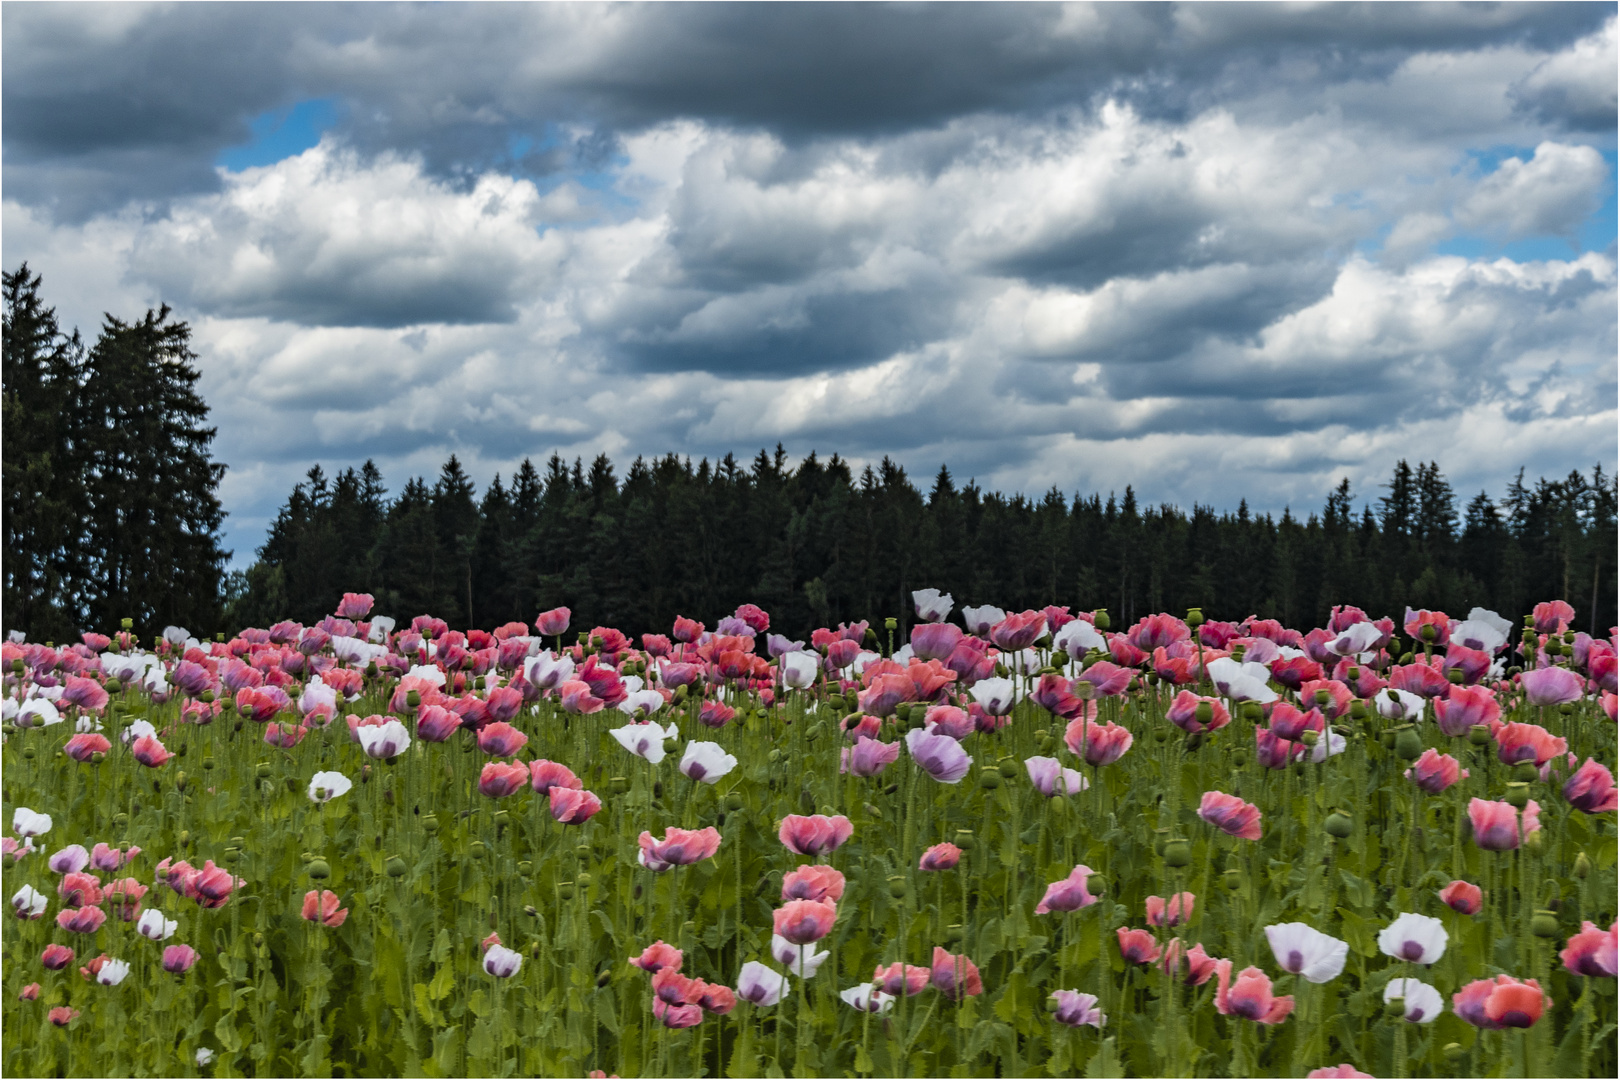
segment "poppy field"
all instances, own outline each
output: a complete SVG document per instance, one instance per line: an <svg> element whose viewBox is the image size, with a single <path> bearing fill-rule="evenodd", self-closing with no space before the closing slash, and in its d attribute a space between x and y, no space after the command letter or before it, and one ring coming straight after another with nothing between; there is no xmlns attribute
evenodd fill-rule
<svg viewBox="0 0 1620 1080"><path fill-rule="evenodd" d="M4 704L5 1074L23 1076L1613 1076L1616 1072L1616 642L1574 632L1568 603L1544 602L1519 626L1479 608L1464 618L1407 609L1399 620L1338 607L1320 629L1159 614L1116 628L1106 611L966 609L927 589L913 594L914 620L847 624L788 641L757 606L633 639L613 627L573 627L566 607L496 629L459 631L428 615L400 625L350 593L318 624L281 623L203 642L172 626L157 640L88 632L75 644L4 642Z"/></svg>

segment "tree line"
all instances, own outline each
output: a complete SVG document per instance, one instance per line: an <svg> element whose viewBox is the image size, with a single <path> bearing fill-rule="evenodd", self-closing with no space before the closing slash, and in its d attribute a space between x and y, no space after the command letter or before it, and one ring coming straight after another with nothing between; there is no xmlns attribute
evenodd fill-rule
<svg viewBox="0 0 1620 1080"><path fill-rule="evenodd" d="M226 468L209 455L215 429L204 426L209 408L197 393L189 326L164 306L128 322L107 314L94 343L86 348L77 330L64 332L26 264L4 276L3 364L0 373L3 408L3 601L6 628L26 631L33 640L75 640L82 629L115 627L127 616L146 635L172 623L199 630L222 627L222 583L228 554L220 549L219 529L225 517L216 490Z"/></svg>
<svg viewBox="0 0 1620 1080"><path fill-rule="evenodd" d="M781 446L751 461L637 457L621 479L606 454L586 465L553 455L541 471L526 459L507 482L497 475L481 495L453 454L433 483L413 477L392 500L373 463L328 477L317 464L283 504L254 565L230 580L230 618L259 626L281 617L315 622L345 590L372 592L381 611L403 618L430 611L458 625L493 627L561 604L571 607L575 630L606 624L634 632L666 632L678 614L710 621L749 601L772 613L773 629L803 638L814 626L893 616L910 623L910 591L931 586L952 593L957 602L1021 609L1057 603L1080 609L1106 608L1126 623L1150 612L1201 606L1209 618L1268 617L1301 627L1321 624L1336 603L1399 616L1405 604L1463 614L1478 604L1516 618L1542 599L1563 598L1578 608L1582 627L1604 633L1616 620L1616 484L1601 469L1527 483L1522 469L1499 500L1482 491L1463 506L1436 464L1398 462L1379 496L1357 511L1348 479L1303 519L1205 507L1141 506L1134 492L1069 498L1054 488L1038 500L961 485L942 467L925 493L891 460L857 471L837 455L790 463Z"/></svg>
<svg viewBox="0 0 1620 1080"><path fill-rule="evenodd" d="M203 634L284 620L318 621L345 591L373 592L381 612L404 618L429 611L458 626L494 627L561 604L572 608L576 629L608 624L633 632L666 631L677 614L710 620L748 601L766 607L779 630L804 637L812 627L892 615L909 624L912 589L939 587L963 605L1103 607L1127 622L1149 612L1201 606L1210 618L1273 617L1296 627L1321 623L1334 603L1398 614L1404 604L1462 613L1479 604L1516 618L1541 599L1562 598L1576 607L1583 627L1601 633L1616 622L1616 484L1600 469L1526 483L1522 469L1498 500L1481 491L1463 507L1436 464L1398 462L1380 493L1357 512L1348 480L1306 517L1141 504L1129 486L1121 496L1007 495L956 482L944 466L925 492L892 460L857 471L836 454L791 463L780 446L753 459L636 458L621 478L610 459L525 461L507 481L498 476L481 493L453 454L433 482L413 477L392 497L374 463L328 476L317 464L292 491L249 568L226 575L217 489L226 467L214 461L188 326L163 307L127 322L108 314L93 345L62 329L26 265L4 276L3 441L4 615L6 628L62 640L130 618L144 636L171 622Z"/></svg>

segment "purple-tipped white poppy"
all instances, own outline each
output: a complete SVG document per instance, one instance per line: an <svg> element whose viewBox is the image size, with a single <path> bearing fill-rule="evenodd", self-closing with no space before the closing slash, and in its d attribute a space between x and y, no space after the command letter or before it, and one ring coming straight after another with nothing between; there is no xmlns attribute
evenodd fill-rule
<svg viewBox="0 0 1620 1080"><path fill-rule="evenodd" d="M154 941L162 941L173 935L179 926L177 921L166 918L160 910L148 907L141 915L136 927L137 932L142 936Z"/></svg>
<svg viewBox="0 0 1620 1080"><path fill-rule="evenodd" d="M623 700L617 706L618 710L631 717L651 717L665 707L667 701L659 691L627 685L628 692ZM629 680L635 677L626 677L625 682L629 685Z"/></svg>
<svg viewBox="0 0 1620 1080"><path fill-rule="evenodd" d="M82 871L89 864L90 856L87 850L80 844L72 844L61 849L50 856L47 862L49 869L60 874L76 873Z"/></svg>
<svg viewBox="0 0 1620 1080"><path fill-rule="evenodd" d="M1106 1015L1098 1007L1098 998L1094 995L1073 990L1059 990L1050 995L1057 1005L1053 1019L1072 1027L1090 1025L1100 1029L1106 1024Z"/></svg>
<svg viewBox="0 0 1620 1080"><path fill-rule="evenodd" d="M30 920L40 918L48 905L48 897L41 893L29 884L24 884L12 898L11 903L17 918Z"/></svg>
<svg viewBox="0 0 1620 1080"><path fill-rule="evenodd" d="M919 620L926 623L938 623L946 618L954 606L952 594L942 593L934 588L912 591L914 610Z"/></svg>
<svg viewBox="0 0 1620 1080"><path fill-rule="evenodd" d="M1383 633L1376 624L1369 622L1359 622L1350 625L1340 632L1334 640L1326 643L1326 649L1341 656L1359 655L1372 649L1383 638Z"/></svg>
<svg viewBox="0 0 1620 1080"><path fill-rule="evenodd" d="M108 959L96 973L96 981L102 986L118 986L128 974L130 969L128 962L117 959Z"/></svg>
<svg viewBox="0 0 1620 1080"><path fill-rule="evenodd" d="M1050 797L1061 794L1072 795L1084 790L1089 786L1082 774L1075 770L1064 768L1057 758L1029 757L1025 762L1031 781L1041 794Z"/></svg>
<svg viewBox="0 0 1620 1080"><path fill-rule="evenodd" d="M1092 649L1105 651L1109 648L1106 639L1095 628L1093 624L1083 619L1075 619L1062 627L1054 636L1053 642L1054 648L1064 650L1071 658L1082 658Z"/></svg>
<svg viewBox="0 0 1620 1080"><path fill-rule="evenodd" d="M42 835L52 829L52 819L50 815L39 813L25 807L19 807L14 811L13 822L13 830L19 837L26 838Z"/></svg>
<svg viewBox="0 0 1620 1080"><path fill-rule="evenodd" d="M542 690L554 689L573 678L575 666L572 658L567 656L558 657L547 651L543 651L525 661L524 670L525 679L536 688Z"/></svg>
<svg viewBox="0 0 1620 1080"><path fill-rule="evenodd" d="M738 759L728 753L717 743L696 741L688 743L679 765L679 771L694 781L714 784L738 765Z"/></svg>
<svg viewBox="0 0 1620 1080"><path fill-rule="evenodd" d="M982 637L988 634L991 628L1006 619L1006 612L990 604L977 607L964 607L961 612L965 625L970 633Z"/></svg>
<svg viewBox="0 0 1620 1080"><path fill-rule="evenodd" d="M42 697L36 697L26 700L19 709L15 721L20 728L52 726L63 721L59 711L54 703Z"/></svg>
<svg viewBox="0 0 1620 1080"><path fill-rule="evenodd" d="M736 989L738 997L760 1007L772 1006L778 1003L788 990L788 978L756 960L743 964Z"/></svg>
<svg viewBox="0 0 1620 1080"><path fill-rule="evenodd" d="M663 744L665 738L676 739L679 733L676 725L672 724L665 728L653 723L627 725L609 732L626 750L654 764L660 763L665 755Z"/></svg>
<svg viewBox="0 0 1620 1080"><path fill-rule="evenodd" d="M310 800L317 803L324 803L335 797L345 794L352 788L353 782L341 773L330 771L322 771L312 776L308 792Z"/></svg>
<svg viewBox="0 0 1620 1080"><path fill-rule="evenodd" d="M931 734L921 729L912 729L906 733L905 741L909 752L918 765L933 778L941 783L954 784L960 781L971 768L972 759L958 741L945 735Z"/></svg>
<svg viewBox="0 0 1620 1080"><path fill-rule="evenodd" d="M779 667L782 679L786 686L798 689L806 688L813 684L820 673L821 667L821 658L814 653L795 651L783 655L779 660Z"/></svg>
<svg viewBox="0 0 1620 1080"><path fill-rule="evenodd" d="M1278 694L1267 685L1271 673L1265 666L1257 663L1240 663L1228 657L1223 657L1210 661L1205 667L1211 680L1222 695L1237 701L1253 701L1263 704L1277 700Z"/></svg>
<svg viewBox="0 0 1620 1080"><path fill-rule="evenodd" d="M1405 978L1391 979L1385 989L1383 999L1386 1003L1398 998L1404 1001L1404 1019L1414 1023L1430 1023L1437 1019L1443 1010L1443 999L1436 988L1417 979Z"/></svg>
<svg viewBox="0 0 1620 1080"><path fill-rule="evenodd" d="M1423 697L1405 690L1389 687L1378 692L1374 698L1375 706L1379 714L1387 719L1398 720L1415 720L1422 717L1426 701Z"/></svg>
<svg viewBox="0 0 1620 1080"><path fill-rule="evenodd" d="M860 1011L881 1015L891 1011L895 1001L894 996L876 989L874 983L868 982L841 991L839 996L847 1004Z"/></svg>
<svg viewBox="0 0 1620 1080"><path fill-rule="evenodd" d="M390 759L402 753L410 746L411 739L403 724L398 719L391 719L380 725L362 725L354 729L364 753L375 759Z"/></svg>
<svg viewBox="0 0 1620 1080"><path fill-rule="evenodd" d="M813 978L821 966L832 954L828 951L816 951L813 945L798 945L779 935L773 934L771 942L772 956L792 974L805 979Z"/></svg>
<svg viewBox="0 0 1620 1080"><path fill-rule="evenodd" d="M1013 679L993 677L979 680L968 691L987 715L998 716L1010 714L1017 698L1017 687Z"/></svg>
<svg viewBox="0 0 1620 1080"><path fill-rule="evenodd" d="M1379 949L1385 954L1396 959L1428 965L1435 963L1444 955L1449 935L1440 919L1408 912L1400 914L1395 921L1378 934Z"/></svg>
<svg viewBox="0 0 1620 1080"><path fill-rule="evenodd" d="M1303 977L1312 983L1324 983L1338 976L1344 968L1348 952L1348 943L1325 934L1304 923L1292 922L1266 926L1265 932L1277 962L1284 970Z"/></svg>
<svg viewBox="0 0 1620 1080"><path fill-rule="evenodd" d="M1467 619L1456 623L1451 627L1450 641L1468 648L1493 654L1505 645L1512 630L1512 623L1489 610L1476 607L1470 613Z"/></svg>
<svg viewBox="0 0 1620 1080"><path fill-rule="evenodd" d="M485 952L483 958L483 967L486 972L498 978L507 978L515 975L522 965L522 954L499 944L492 944Z"/></svg>

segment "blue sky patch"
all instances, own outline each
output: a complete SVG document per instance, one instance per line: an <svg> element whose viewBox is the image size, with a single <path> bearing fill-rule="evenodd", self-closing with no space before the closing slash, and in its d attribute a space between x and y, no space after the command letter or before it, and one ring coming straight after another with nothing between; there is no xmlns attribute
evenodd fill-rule
<svg viewBox="0 0 1620 1080"><path fill-rule="evenodd" d="M219 154L214 163L233 172L270 164L301 153L317 145L323 133L337 122L338 114L336 99L331 98L316 98L299 102L291 107L263 112L249 123L253 137L248 143L227 149Z"/></svg>

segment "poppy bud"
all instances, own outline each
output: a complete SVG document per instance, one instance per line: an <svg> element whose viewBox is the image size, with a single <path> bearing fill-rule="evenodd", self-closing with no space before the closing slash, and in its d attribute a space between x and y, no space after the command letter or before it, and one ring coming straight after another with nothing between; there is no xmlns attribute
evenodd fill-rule
<svg viewBox="0 0 1620 1080"><path fill-rule="evenodd" d="M1222 877L1222 884L1230 891L1235 891L1242 887L1242 875L1241 871L1235 868L1230 868L1223 872Z"/></svg>
<svg viewBox="0 0 1620 1080"><path fill-rule="evenodd" d="M660 780L654 782L652 793L655 799L661 799L664 793L663 782Z"/></svg>
<svg viewBox="0 0 1620 1080"><path fill-rule="evenodd" d="M1405 1013L1405 1001L1403 997L1394 997L1385 1001L1383 1005L1383 1012L1385 1016L1392 1018L1404 1017Z"/></svg>
<svg viewBox="0 0 1620 1080"><path fill-rule="evenodd" d="M407 872L407 868L403 859L397 855L391 855L385 861L384 868L387 875L394 878L403 877Z"/></svg>
<svg viewBox="0 0 1620 1080"><path fill-rule="evenodd" d="M538 909L532 905L525 905L523 909L525 914L532 918L536 918L540 915Z"/></svg>
<svg viewBox="0 0 1620 1080"><path fill-rule="evenodd" d="M887 878L888 889L891 896L897 899L905 897L907 890L907 885L905 877L900 875L895 875Z"/></svg>
<svg viewBox="0 0 1620 1080"><path fill-rule="evenodd" d="M1093 626L1099 631L1105 631L1110 628L1111 622L1106 609L1097 609L1094 613Z"/></svg>
<svg viewBox="0 0 1620 1080"><path fill-rule="evenodd" d="M1532 931L1535 936L1546 939L1559 937L1560 929L1556 914L1552 911L1543 909L1535 912L1532 919Z"/></svg>
<svg viewBox="0 0 1620 1080"><path fill-rule="evenodd" d="M1163 858L1166 865L1175 868L1181 868L1186 866L1191 862L1190 845L1186 839L1171 839L1164 845Z"/></svg>
<svg viewBox="0 0 1620 1080"><path fill-rule="evenodd" d="M183 792L186 789L189 778L183 770L176 773L175 784L176 790Z"/></svg>
<svg viewBox="0 0 1620 1080"><path fill-rule="evenodd" d="M1061 817L1066 816L1068 809L1068 801L1066 797L1061 794L1056 794L1047 800L1048 808L1054 816Z"/></svg>
<svg viewBox="0 0 1620 1080"><path fill-rule="evenodd" d="M607 970L603 970L598 976L596 980L596 985L598 989L603 989L607 987L611 981L611 973Z"/></svg>
<svg viewBox="0 0 1620 1080"><path fill-rule="evenodd" d="M731 812L736 812L742 809L743 805L743 799L740 793L736 791L732 791L726 795L724 804L727 810Z"/></svg>
<svg viewBox="0 0 1620 1080"><path fill-rule="evenodd" d="M1510 782L1507 786L1507 790L1503 800L1510 804L1519 808L1525 807L1529 800L1528 784L1524 782Z"/></svg>
<svg viewBox="0 0 1620 1080"><path fill-rule="evenodd" d="M1413 663L1415 659L1415 654L1409 651L1401 655L1399 662L1402 665L1409 665Z"/></svg>
<svg viewBox="0 0 1620 1080"><path fill-rule="evenodd" d="M1331 836L1342 839L1350 836L1353 830L1353 820L1344 810L1336 809L1329 814L1324 823L1324 830Z"/></svg>
<svg viewBox="0 0 1620 1080"><path fill-rule="evenodd" d="M1522 761L1515 765L1511 775L1513 780L1526 783L1535 782L1539 777L1539 770L1533 761Z"/></svg>
<svg viewBox="0 0 1620 1080"><path fill-rule="evenodd" d="M1527 834L1524 839L1524 848L1532 853L1540 854L1543 846L1543 832L1539 829Z"/></svg>
<svg viewBox="0 0 1620 1080"><path fill-rule="evenodd" d="M1195 629L1200 626L1206 621L1200 607L1194 607L1188 609L1187 615L1184 621L1190 627Z"/></svg>
<svg viewBox="0 0 1620 1080"><path fill-rule="evenodd" d="M990 791L1001 787L1002 777L1000 772L995 766L986 766L981 768L979 778L979 786Z"/></svg>
<svg viewBox="0 0 1620 1080"><path fill-rule="evenodd" d="M1584 851L1577 854L1574 866L1574 874L1577 878L1585 880L1590 874L1591 870L1591 861Z"/></svg>
<svg viewBox="0 0 1620 1080"><path fill-rule="evenodd" d="M313 860L307 865L306 870L309 877L314 880L325 880L331 876L331 868L325 860L317 858Z"/></svg>
<svg viewBox="0 0 1620 1080"><path fill-rule="evenodd" d="M781 754L780 749L773 748L767 755L767 759L769 763L774 764L781 759Z"/></svg>
<svg viewBox="0 0 1620 1080"><path fill-rule="evenodd" d="M1490 727L1483 724L1475 724L1470 727L1468 738L1470 744L1477 747L1483 747L1488 745L1492 739Z"/></svg>
<svg viewBox="0 0 1620 1080"><path fill-rule="evenodd" d="M863 640L868 644L874 646L878 644L878 637L876 631L869 627L866 631Z"/></svg>

